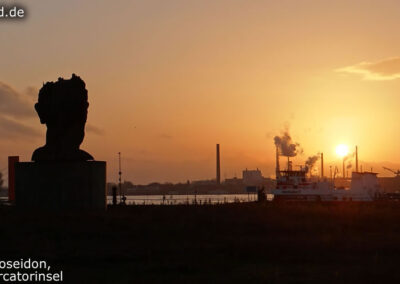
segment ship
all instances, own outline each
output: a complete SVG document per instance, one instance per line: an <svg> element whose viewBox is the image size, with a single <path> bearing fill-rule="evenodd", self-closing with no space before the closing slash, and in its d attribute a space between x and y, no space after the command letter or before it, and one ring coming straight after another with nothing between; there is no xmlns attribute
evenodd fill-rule
<svg viewBox="0 0 400 284"><path fill-rule="evenodd" d="M293 169L292 163L288 156L287 169L280 171L279 160L279 150L277 146L276 153L276 188L272 190L273 198L274 201L373 201L378 199L381 195L381 189L378 182L377 173L372 172L358 172L358 151L356 146L356 171L352 172L350 188L336 188L334 184L334 179L329 179L323 176L323 154L321 154L321 175L318 177L312 177L309 173L309 169L306 165L298 170Z"/></svg>

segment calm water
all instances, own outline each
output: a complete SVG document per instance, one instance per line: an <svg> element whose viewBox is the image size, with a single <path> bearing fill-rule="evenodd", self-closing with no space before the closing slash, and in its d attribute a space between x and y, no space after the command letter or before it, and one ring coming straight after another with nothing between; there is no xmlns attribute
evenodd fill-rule
<svg viewBox="0 0 400 284"><path fill-rule="evenodd" d="M141 205L160 205L193 204L218 204L240 202L251 202L257 200L257 194L219 194L217 195L153 195L144 195L126 196L128 205L134 204ZM107 200L110 205L112 202L112 197L108 196ZM272 200L273 196L267 193L267 199ZM117 198L117 202L119 202L119 195Z"/></svg>
<svg viewBox="0 0 400 284"><path fill-rule="evenodd" d="M218 204L240 202L249 202L256 201L258 195L254 194L220 194L216 195L152 195L131 195L127 196L127 204L130 205L136 204L139 205L165 205L188 204ZM107 200L108 204L112 204L112 196L107 196ZM0 202L4 202L8 201L8 197L0 197ZM267 199L272 201L273 195L267 193ZM119 202L119 196L117 196L117 202Z"/></svg>

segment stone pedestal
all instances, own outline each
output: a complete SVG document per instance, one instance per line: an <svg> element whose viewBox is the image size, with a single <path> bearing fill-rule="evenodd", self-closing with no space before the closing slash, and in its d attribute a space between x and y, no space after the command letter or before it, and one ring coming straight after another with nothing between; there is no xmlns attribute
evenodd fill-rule
<svg viewBox="0 0 400 284"><path fill-rule="evenodd" d="M15 196L16 206L20 208L25 208L49 210L106 210L106 162L100 161L81 161L79 162L21 162L15 164Z"/></svg>

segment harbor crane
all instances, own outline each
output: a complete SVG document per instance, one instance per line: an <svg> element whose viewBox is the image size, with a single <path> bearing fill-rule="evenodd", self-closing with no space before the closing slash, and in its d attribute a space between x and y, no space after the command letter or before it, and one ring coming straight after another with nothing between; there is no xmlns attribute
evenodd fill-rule
<svg viewBox="0 0 400 284"><path fill-rule="evenodd" d="M393 173L397 176L400 176L400 170L395 171L395 170L385 167L383 167L384 169Z"/></svg>

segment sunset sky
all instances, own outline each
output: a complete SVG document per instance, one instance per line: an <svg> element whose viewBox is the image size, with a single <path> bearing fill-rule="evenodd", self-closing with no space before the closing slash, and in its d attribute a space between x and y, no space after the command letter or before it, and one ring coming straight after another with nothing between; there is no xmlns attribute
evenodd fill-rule
<svg viewBox="0 0 400 284"><path fill-rule="evenodd" d="M196 180L215 177L215 143L221 143L221 177L241 176L242 169L260 168L265 176L274 175L275 151L273 138L287 127L294 141L299 143L305 152L294 160L294 164L300 164L310 156L322 151L327 165L341 161L334 149L340 144L346 144L352 149L358 144L361 163L383 174L382 165L400 167L400 38L398 34L400 23L400 2L396 0L328 1L237 1L233 0L161 1L76 1L35 0L22 1L29 17L19 21L0 21L0 170L6 167L7 155L19 155L23 161L30 160L33 150L45 143L45 126L40 124L33 106L42 83L77 74L85 80L89 95L89 114L85 140L81 147L99 160L108 161L108 181L117 181L118 151L123 153L123 179L138 183Z"/></svg>

